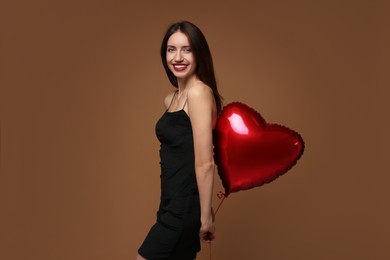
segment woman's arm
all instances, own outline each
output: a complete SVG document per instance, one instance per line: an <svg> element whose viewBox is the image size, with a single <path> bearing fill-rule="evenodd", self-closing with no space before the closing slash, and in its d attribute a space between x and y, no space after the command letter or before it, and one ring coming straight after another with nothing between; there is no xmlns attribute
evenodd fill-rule
<svg viewBox="0 0 390 260"><path fill-rule="evenodd" d="M212 210L212 203L213 183L215 167L213 151L213 141L212 130L216 120L216 106L212 91L209 87L203 84L198 84L191 87L188 91L187 101L188 107L188 112L191 122L193 134L195 158L195 169L200 200L201 214L201 221L200 238L206 241L210 241L214 239L214 214Z"/></svg>

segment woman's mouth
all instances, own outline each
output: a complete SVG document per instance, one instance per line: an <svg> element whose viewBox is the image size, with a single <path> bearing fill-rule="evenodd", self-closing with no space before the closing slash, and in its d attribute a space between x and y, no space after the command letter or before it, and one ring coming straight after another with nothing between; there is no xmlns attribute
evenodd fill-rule
<svg viewBox="0 0 390 260"><path fill-rule="evenodd" d="M173 64L173 67L175 71L179 72L184 71L187 67L189 65L183 64Z"/></svg>

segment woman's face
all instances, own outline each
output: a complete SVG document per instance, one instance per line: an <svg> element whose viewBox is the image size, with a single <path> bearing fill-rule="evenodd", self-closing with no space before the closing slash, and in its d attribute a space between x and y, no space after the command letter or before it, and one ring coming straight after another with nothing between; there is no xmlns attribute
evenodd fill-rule
<svg viewBox="0 0 390 260"><path fill-rule="evenodd" d="M178 31L173 33L168 40L167 45L167 50L166 57L167 63L169 68L175 76L179 79L183 79L191 77L195 74L196 64L195 60L189 41L187 37L184 33Z"/></svg>

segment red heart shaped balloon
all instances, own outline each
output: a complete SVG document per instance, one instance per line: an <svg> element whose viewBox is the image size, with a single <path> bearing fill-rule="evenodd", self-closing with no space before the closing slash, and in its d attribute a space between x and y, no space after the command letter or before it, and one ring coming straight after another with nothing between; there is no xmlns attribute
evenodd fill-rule
<svg viewBox="0 0 390 260"><path fill-rule="evenodd" d="M289 170L297 161L303 153L304 149L304 142L300 135L296 132L280 125L267 123L258 112L246 105L238 102L228 104L224 107L217 121L215 135L215 157L218 168L218 173L225 189L225 194L226 198L231 192L248 189L259 186L272 181Z"/></svg>

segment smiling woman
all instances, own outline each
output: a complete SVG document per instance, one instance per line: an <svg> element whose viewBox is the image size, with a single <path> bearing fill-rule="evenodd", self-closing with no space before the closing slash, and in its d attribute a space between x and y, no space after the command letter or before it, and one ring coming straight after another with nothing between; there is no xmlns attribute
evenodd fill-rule
<svg viewBox="0 0 390 260"><path fill-rule="evenodd" d="M184 21L170 26L163 40L161 48L161 58L168 77L173 86L178 89L168 94L164 101L166 110L156 125L156 134L160 142L161 188L160 204L157 214L157 219L138 251L137 259L177 259L184 260L195 259L200 247L200 239L210 243L214 238L214 215L212 207L212 199L213 177L215 168L213 150L213 129L216 123L217 116L221 109L221 98L218 92L213 69L211 54L203 33L192 23Z"/></svg>
<svg viewBox="0 0 390 260"><path fill-rule="evenodd" d="M189 41L187 37L184 33L178 31L171 36L168 41L166 58L168 66L172 72L175 76L177 78L181 79L188 78L195 73L195 69L196 65Z"/></svg>

